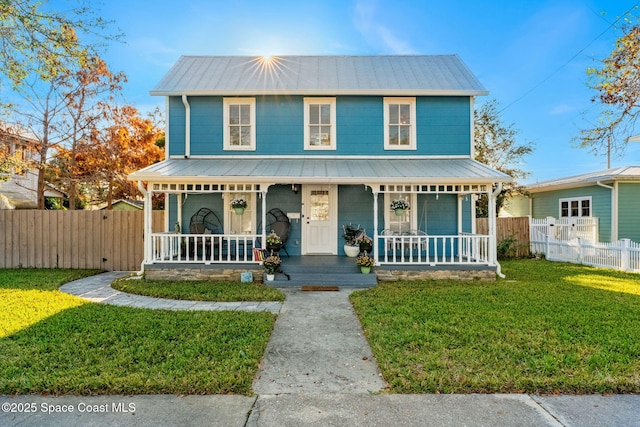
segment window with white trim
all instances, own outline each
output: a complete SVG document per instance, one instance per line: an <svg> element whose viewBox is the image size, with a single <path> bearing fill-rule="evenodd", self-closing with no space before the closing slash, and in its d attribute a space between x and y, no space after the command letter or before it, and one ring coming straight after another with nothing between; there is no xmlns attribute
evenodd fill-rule
<svg viewBox="0 0 640 427"><path fill-rule="evenodd" d="M336 150L336 98L304 98L304 121L305 125L304 136L304 146L305 150Z"/></svg>
<svg viewBox="0 0 640 427"><path fill-rule="evenodd" d="M384 148L387 150L415 150L417 145L416 118L416 99L413 97L405 98L384 98Z"/></svg>
<svg viewBox="0 0 640 427"><path fill-rule="evenodd" d="M415 193L385 193L384 201L385 205L385 229L390 231L395 234L402 234L417 229L417 212L416 205L417 197ZM394 210L391 209L391 202L398 199L402 199L408 202L410 208L404 211L403 215L397 215Z"/></svg>
<svg viewBox="0 0 640 427"><path fill-rule="evenodd" d="M591 207L592 201L590 195L589 197L569 198L563 198L559 200L559 208L560 212L559 217L591 217Z"/></svg>
<svg viewBox="0 0 640 427"><path fill-rule="evenodd" d="M255 193L247 192L239 192L237 193L231 192L229 193L225 193L225 215L224 222L225 233L232 234L254 234L255 226L255 214L256 210L255 205ZM237 198L243 198L247 201L247 206L244 210L241 215L237 214L233 207L232 209L231 202Z"/></svg>
<svg viewBox="0 0 640 427"><path fill-rule="evenodd" d="M256 144L255 115L255 98L224 98L223 103L223 107L224 111L223 115L224 127L224 150L255 150Z"/></svg>

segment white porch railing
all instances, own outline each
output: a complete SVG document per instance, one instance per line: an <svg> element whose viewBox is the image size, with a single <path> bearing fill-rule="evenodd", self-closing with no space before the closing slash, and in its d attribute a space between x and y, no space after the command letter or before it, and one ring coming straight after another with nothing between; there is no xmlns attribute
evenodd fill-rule
<svg viewBox="0 0 640 427"><path fill-rule="evenodd" d="M235 263L260 262L253 260L253 250L256 240L260 235L191 234L160 233L153 233L151 237L152 241L152 263Z"/></svg>
<svg viewBox="0 0 640 427"><path fill-rule="evenodd" d="M489 235L465 234L456 235L395 235L378 237L379 244L378 263L382 265L387 264L422 265L431 265L452 264L467 265L471 264L489 265Z"/></svg>

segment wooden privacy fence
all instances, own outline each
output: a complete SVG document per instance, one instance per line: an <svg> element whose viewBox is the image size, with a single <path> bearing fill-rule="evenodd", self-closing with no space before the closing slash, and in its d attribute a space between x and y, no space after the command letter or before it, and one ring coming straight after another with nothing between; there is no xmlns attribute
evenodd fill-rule
<svg viewBox="0 0 640 427"><path fill-rule="evenodd" d="M529 217L506 217L504 218L497 218L496 231L496 240L497 244L506 239L513 238L515 241L516 257L525 257L530 255L530 248ZM476 232L479 234L488 234L488 218L476 218Z"/></svg>
<svg viewBox="0 0 640 427"><path fill-rule="evenodd" d="M114 271L135 271L139 269L143 258L143 211L53 211L31 210L0 210L0 268L16 268L21 267L50 268L99 269ZM153 228L162 228L164 224L164 211L153 211Z"/></svg>

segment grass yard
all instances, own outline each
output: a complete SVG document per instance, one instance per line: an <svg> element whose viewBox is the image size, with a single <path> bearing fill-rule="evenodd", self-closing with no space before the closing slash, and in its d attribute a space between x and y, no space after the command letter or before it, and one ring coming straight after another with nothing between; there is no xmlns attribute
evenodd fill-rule
<svg viewBox="0 0 640 427"><path fill-rule="evenodd" d="M519 260L502 263L507 278L494 283L442 281L391 283L351 294L351 298L384 377L395 393L504 393L511 392L544 393L640 393L640 276L582 266L537 260Z"/></svg>
<svg viewBox="0 0 640 427"><path fill-rule="evenodd" d="M251 394L251 385L277 316L270 313L173 311L126 308L90 303L56 290L64 282L95 273L64 270L0 270L0 394L50 393L55 394L201 394L228 393Z"/></svg>
<svg viewBox="0 0 640 427"><path fill-rule="evenodd" d="M185 300L229 302L238 301L284 301L285 296L282 292L259 283L223 282L197 281L181 281L149 280L145 279L133 280L120 279L113 283L112 287L124 292L161 298Z"/></svg>

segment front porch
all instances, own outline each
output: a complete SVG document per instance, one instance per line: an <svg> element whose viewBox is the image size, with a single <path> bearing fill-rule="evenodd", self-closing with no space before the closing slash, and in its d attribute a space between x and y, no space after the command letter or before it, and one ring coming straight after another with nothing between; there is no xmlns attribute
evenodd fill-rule
<svg viewBox="0 0 640 427"><path fill-rule="evenodd" d="M264 159L235 158L220 160L169 160L134 174L131 178L138 178L139 189L145 194L145 252L143 270L157 264L190 269L192 264L211 268L217 265L234 265L239 270L246 265L260 272L259 250L265 248L268 234L273 231L282 236L286 255L310 257L327 255L340 256L344 255L342 234L346 225L356 224L373 242L369 255L374 258L377 271L409 271L413 269L428 271L456 269L500 271L496 256L495 227L495 198L501 187L502 175L470 159L354 159L349 162L327 158ZM157 193L166 194L166 214L163 232L151 232L151 199ZM475 227L475 204L479 197L487 197L490 213L488 234L477 234ZM391 209L398 200L406 204L406 209ZM233 205L241 199L245 206L239 211ZM272 219L273 211L279 212L277 222Z"/></svg>

